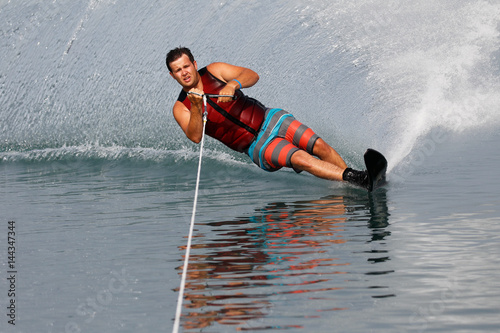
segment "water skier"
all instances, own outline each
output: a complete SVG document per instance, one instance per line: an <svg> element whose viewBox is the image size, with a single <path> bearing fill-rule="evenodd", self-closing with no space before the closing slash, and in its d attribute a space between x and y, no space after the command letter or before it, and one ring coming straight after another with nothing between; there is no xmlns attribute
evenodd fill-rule
<svg viewBox="0 0 500 333"><path fill-rule="evenodd" d="M312 130L298 121L289 113L281 109L268 109L258 101L243 94L240 90L255 85L259 79L258 74L250 69L220 62L212 63L200 70L189 48L181 47L172 50L167 54L166 64L172 77L182 86L182 90L173 108L174 118L190 140L199 144L203 134L203 94L223 95L228 97L207 98L208 120L206 124L206 134L220 141L235 151L246 153L261 169L268 171L275 171L284 167L292 168L297 172L306 171L319 178L338 181L345 181L368 189L369 180L367 172L348 168L341 156Z"/></svg>

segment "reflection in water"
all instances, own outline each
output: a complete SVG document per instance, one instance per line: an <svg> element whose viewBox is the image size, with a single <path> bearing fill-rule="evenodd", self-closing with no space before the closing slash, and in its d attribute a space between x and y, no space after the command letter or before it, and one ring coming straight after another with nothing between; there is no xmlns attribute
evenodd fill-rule
<svg viewBox="0 0 500 333"><path fill-rule="evenodd" d="M359 286L349 287L354 275L368 276L392 273L391 270L376 270L365 265L384 263L390 259L386 250L378 250L367 244L384 241L391 234L386 229L389 216L385 191L379 191L374 194L368 195L355 192L341 196L334 196L312 201L302 201L290 203L280 202L271 203L248 218L208 223L206 235L199 233L193 242L185 294L186 299L183 320L184 330L200 329L217 323L221 325L236 325L239 330L303 328L300 318L318 318L325 312L347 310L350 304L339 305L335 294L350 293L355 297L359 297ZM381 298L395 296L391 294L382 294L377 291L388 287L378 285L365 285L363 293L369 298ZM293 313L298 310L294 302L311 302L318 301L318 307L310 306L307 313ZM270 314L278 315L277 307L288 313L280 320L271 320L274 325L261 325ZM370 256L363 259L364 264L359 265L359 253Z"/></svg>

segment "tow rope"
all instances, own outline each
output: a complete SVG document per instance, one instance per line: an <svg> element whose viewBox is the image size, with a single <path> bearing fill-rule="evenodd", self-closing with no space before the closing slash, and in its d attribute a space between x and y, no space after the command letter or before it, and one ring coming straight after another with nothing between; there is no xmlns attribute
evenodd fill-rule
<svg viewBox="0 0 500 333"><path fill-rule="evenodd" d="M196 214L196 210L198 198L202 159L206 125L208 112L207 111L207 97L213 98L224 97L229 97L225 95L217 95L201 94L193 92L189 92L188 94L194 94L203 97L204 110L203 117L203 122L202 137L201 141L197 175L193 207L186 250L181 281L178 298L173 330L173 333L177 333L179 329L180 324L180 320L182 309L182 304L184 296L185 282L186 284L187 269L189 260L192 238L194 226L194 222Z"/></svg>

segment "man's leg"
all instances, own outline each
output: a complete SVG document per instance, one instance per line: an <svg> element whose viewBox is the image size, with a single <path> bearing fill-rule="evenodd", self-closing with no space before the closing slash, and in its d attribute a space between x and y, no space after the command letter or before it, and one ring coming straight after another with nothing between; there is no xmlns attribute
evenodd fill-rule
<svg viewBox="0 0 500 333"><path fill-rule="evenodd" d="M364 171L359 171L348 168L344 168L317 158L302 150L297 150L291 157L290 161L294 169L308 172L317 177L330 180L341 181L346 181L361 187L368 188L368 174Z"/></svg>
<svg viewBox="0 0 500 333"><path fill-rule="evenodd" d="M294 169L306 171L320 178L339 181L346 181L359 186L367 188L368 184L368 176L366 171L359 171L348 168L345 162L335 150L320 138L316 142L312 153L320 159L318 159L307 152L303 150L296 151L291 157L290 161Z"/></svg>
<svg viewBox="0 0 500 333"><path fill-rule="evenodd" d="M346 167L340 167L332 163L317 158L306 151L297 147L283 138L278 137L272 140L265 148L262 158L265 169L269 171L280 169L282 167L288 167L293 168L297 171L306 171L318 177L331 180L342 180L342 174ZM328 159L325 155L327 150L324 146L323 149L319 149L319 154Z"/></svg>
<svg viewBox="0 0 500 333"><path fill-rule="evenodd" d="M320 178L339 181L346 181L364 187L367 182L367 173L362 171L358 171L348 168L345 162L337 152L323 140L316 135L313 131L290 116L289 118L285 119L279 129L279 136L273 140L265 148L263 156L263 166L259 164L262 168L269 171L276 170L284 166L293 168L297 171L306 171Z"/></svg>
<svg viewBox="0 0 500 333"><path fill-rule="evenodd" d="M294 169L308 172L312 174L317 177L330 180L342 181L344 177L342 177L345 167L341 167L332 163L328 162L324 160L318 159L310 154L303 150L298 150L292 155L291 159L291 163Z"/></svg>
<svg viewBox="0 0 500 333"><path fill-rule="evenodd" d="M318 138L315 143L313 149L313 154L322 160L329 163L333 164L338 167L344 169L348 168L345 162L339 154L329 145L322 139Z"/></svg>
<svg viewBox="0 0 500 333"><path fill-rule="evenodd" d="M280 128L280 133L283 138L306 153L295 157L296 161L292 163L295 169L307 171L322 178L338 180L342 180L342 174L338 175L339 171L342 172L348 167L340 155L329 145L322 139L317 136L315 132L303 124L293 118L284 121ZM319 163L312 155L317 157L323 162L328 164ZM298 153L296 151L293 156Z"/></svg>
<svg viewBox="0 0 500 333"><path fill-rule="evenodd" d="M312 152L314 156L302 150L296 152L292 155L291 162L295 169L306 171L318 177L325 179L341 181L343 173L347 166L345 162L339 154L329 145L322 139L318 138L315 143ZM314 157L315 156L319 158L319 160Z"/></svg>

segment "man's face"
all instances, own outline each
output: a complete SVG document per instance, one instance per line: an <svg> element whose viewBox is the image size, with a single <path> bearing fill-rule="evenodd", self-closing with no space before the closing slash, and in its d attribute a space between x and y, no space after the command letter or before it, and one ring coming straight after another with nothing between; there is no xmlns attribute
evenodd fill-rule
<svg viewBox="0 0 500 333"><path fill-rule="evenodd" d="M183 54L180 58L170 63L171 70L170 75L184 88L188 90L194 87L198 84L199 79L199 75L197 71L197 65L196 61L191 62L187 55Z"/></svg>

